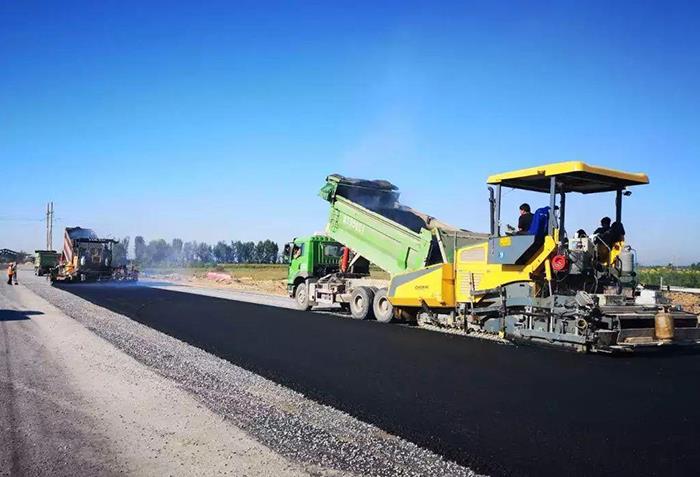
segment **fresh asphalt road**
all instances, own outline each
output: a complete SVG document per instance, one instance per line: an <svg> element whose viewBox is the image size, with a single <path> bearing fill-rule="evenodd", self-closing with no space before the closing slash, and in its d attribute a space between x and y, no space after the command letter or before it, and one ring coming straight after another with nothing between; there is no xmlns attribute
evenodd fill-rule
<svg viewBox="0 0 700 477"><path fill-rule="evenodd" d="M406 326L364 322L318 313L309 313L140 286L66 285L66 290L200 348L407 439L477 471L493 475L696 475L700 466L698 444L700 436L700 354L624 357L581 355L555 350L510 346L453 335L430 332Z"/></svg>

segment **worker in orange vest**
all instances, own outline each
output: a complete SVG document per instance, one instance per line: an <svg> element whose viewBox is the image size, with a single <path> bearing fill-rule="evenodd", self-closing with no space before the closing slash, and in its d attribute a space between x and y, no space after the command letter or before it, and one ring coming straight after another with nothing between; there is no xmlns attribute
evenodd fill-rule
<svg viewBox="0 0 700 477"><path fill-rule="evenodd" d="M14 262L10 263L7 270L8 278L8 285L12 285L14 280L14 284L18 284L17 279L17 271L16 264L17 263Z"/></svg>

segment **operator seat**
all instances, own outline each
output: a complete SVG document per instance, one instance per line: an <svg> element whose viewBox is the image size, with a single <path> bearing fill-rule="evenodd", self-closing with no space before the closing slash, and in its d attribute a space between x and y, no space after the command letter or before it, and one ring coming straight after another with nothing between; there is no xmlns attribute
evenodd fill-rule
<svg viewBox="0 0 700 477"><path fill-rule="evenodd" d="M548 232L549 216L549 207L544 207L536 210L527 234L513 235L504 240L500 237L491 238L489 241L489 250L488 263L494 263L506 265L525 265L540 249L544 243L544 239Z"/></svg>
<svg viewBox="0 0 700 477"><path fill-rule="evenodd" d="M533 219L527 234L534 236L532 244L517 261L519 265L527 263L533 255L535 255L540 249L544 243L544 237L547 235L549 223L550 206L545 206L547 207L538 208L533 215Z"/></svg>
<svg viewBox="0 0 700 477"><path fill-rule="evenodd" d="M548 229L549 218L549 214L550 206L545 206L547 207L538 208L533 215L533 218L528 231L528 234L543 239L547 233Z"/></svg>

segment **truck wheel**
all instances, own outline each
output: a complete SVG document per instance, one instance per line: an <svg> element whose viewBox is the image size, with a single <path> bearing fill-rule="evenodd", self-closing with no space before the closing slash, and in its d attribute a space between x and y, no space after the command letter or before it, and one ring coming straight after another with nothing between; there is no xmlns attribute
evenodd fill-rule
<svg viewBox="0 0 700 477"><path fill-rule="evenodd" d="M376 320L383 323L390 323L394 318L394 309L387 296L387 288L383 288L378 290L375 294L373 302L373 309Z"/></svg>
<svg viewBox="0 0 700 477"><path fill-rule="evenodd" d="M308 283L303 282L296 286L294 296L297 309L304 311L310 310L311 308L309 301L308 288Z"/></svg>
<svg viewBox="0 0 700 477"><path fill-rule="evenodd" d="M351 314L354 319L363 320L372 318L373 312L374 291L368 287L356 287L351 294L350 307Z"/></svg>

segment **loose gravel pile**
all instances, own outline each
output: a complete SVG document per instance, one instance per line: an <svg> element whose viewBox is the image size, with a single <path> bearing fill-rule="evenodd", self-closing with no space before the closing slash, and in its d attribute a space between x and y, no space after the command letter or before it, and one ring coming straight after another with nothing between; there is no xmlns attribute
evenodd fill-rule
<svg viewBox="0 0 700 477"><path fill-rule="evenodd" d="M288 458L305 466L312 474L329 475L329 470L344 474L348 473L371 476L475 476L474 472L442 458L435 454L330 407L316 403L300 394L171 337L49 285L41 279L28 277L23 281L27 287L118 348L162 375L177 382L215 412L220 414L264 444Z"/></svg>

